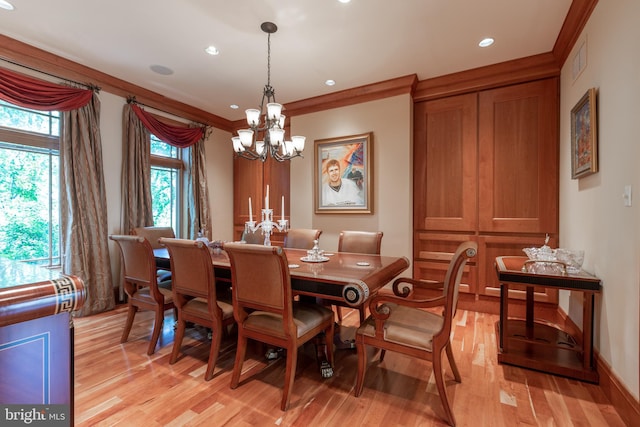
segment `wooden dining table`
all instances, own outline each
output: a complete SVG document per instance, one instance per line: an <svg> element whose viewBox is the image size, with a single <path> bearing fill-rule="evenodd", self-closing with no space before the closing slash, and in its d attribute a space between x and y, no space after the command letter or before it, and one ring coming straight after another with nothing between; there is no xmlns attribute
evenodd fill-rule
<svg viewBox="0 0 640 427"><path fill-rule="evenodd" d="M289 265L292 287L294 294L311 296L333 301L357 308L363 304L381 288L409 267L409 260L403 256L399 257L340 252L325 252L324 255L327 260L322 262L306 262L301 259L307 256L307 250L284 248ZM217 281L231 281L230 261L225 251L212 249L212 262ZM168 252L166 248L154 249L154 254L158 268L170 269L170 261Z"/></svg>
<svg viewBox="0 0 640 427"><path fill-rule="evenodd" d="M318 298L337 304L357 308L364 304L384 286L409 267L409 261L405 256L398 257L342 252L326 252L322 255L325 260L318 262L303 261L307 256L307 250L284 248L288 262L293 292L303 298L307 297ZM227 253L220 249L211 249L213 267L217 283L228 282L231 286L231 272L230 263ZM316 349L322 377L327 379L333 375L333 370L327 362L326 349L322 339L316 339ZM338 349L354 349L353 340L340 338L352 335L349 330L338 325L335 344ZM153 249L157 268L170 269L170 260L167 248Z"/></svg>

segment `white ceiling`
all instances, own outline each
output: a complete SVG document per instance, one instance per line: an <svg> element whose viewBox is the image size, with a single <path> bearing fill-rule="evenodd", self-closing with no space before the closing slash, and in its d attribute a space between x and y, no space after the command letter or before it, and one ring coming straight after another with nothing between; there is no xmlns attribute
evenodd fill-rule
<svg viewBox="0 0 640 427"><path fill-rule="evenodd" d="M267 77L267 34L261 31L260 24L266 21L274 22L279 30L271 36L271 80L278 102L286 103L416 73L420 80L491 64L551 51L571 4L570 0L353 0L347 5L335 0L41 0L10 0L15 7L14 11L0 10L0 30L7 36L230 120L242 119L244 109L258 106ZM159 75L150 70L150 65L160 65L174 70L172 75ZM495 45L484 49L478 48L478 42L487 35L496 39ZM221 51L218 56L207 55L203 50L212 43ZM333 78L337 84L330 88L323 83ZM231 110L230 104L240 105L238 110Z"/></svg>

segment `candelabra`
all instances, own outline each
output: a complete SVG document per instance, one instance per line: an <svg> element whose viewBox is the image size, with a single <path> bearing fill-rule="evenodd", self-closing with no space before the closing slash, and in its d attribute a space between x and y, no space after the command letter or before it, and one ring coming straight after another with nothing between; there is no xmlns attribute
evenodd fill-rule
<svg viewBox="0 0 640 427"><path fill-rule="evenodd" d="M254 233L260 229L264 237L264 246L271 246L271 241L270 237L274 228L280 231L286 231L288 228L288 220L284 219L280 219L275 222L273 220L273 210L268 208L261 209L261 222L257 223L252 220L245 222L245 231L249 231Z"/></svg>

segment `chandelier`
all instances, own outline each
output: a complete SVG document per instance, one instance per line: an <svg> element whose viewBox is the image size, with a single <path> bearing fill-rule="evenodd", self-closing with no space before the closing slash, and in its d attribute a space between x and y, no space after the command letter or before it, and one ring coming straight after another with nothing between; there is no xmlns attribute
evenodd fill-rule
<svg viewBox="0 0 640 427"><path fill-rule="evenodd" d="M270 22L263 22L261 26L262 31L268 34L268 55L267 82L263 90L262 100L258 109L249 109L245 110L247 122L251 129L238 130L238 136L232 137L233 149L238 156L248 159L265 161L268 155L278 161L290 160L295 157L302 156L305 142L305 136L292 136L290 140L285 140L285 117L282 113L282 105L276 102L274 90L270 84L270 36L277 31L277 26ZM262 136L262 140L257 139ZM263 117L263 123L260 122Z"/></svg>

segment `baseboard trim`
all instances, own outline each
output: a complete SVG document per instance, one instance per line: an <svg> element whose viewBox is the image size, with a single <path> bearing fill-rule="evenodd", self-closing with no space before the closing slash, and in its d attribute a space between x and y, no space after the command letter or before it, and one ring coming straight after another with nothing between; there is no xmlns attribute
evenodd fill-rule
<svg viewBox="0 0 640 427"><path fill-rule="evenodd" d="M625 423L630 426L634 425L636 426L640 425L640 401L634 397L613 372L608 364L602 359L597 351L594 351L594 357L600 378L600 386L604 393Z"/></svg>
<svg viewBox="0 0 640 427"><path fill-rule="evenodd" d="M599 384L603 392L617 412L627 425L640 425L640 401L634 397L615 374L610 367L601 357L597 349L594 349L594 359L597 371L600 379ZM573 321L562 309L558 307L558 315L563 318L569 332L575 337L581 337L581 331ZM577 334L572 332L577 330Z"/></svg>

